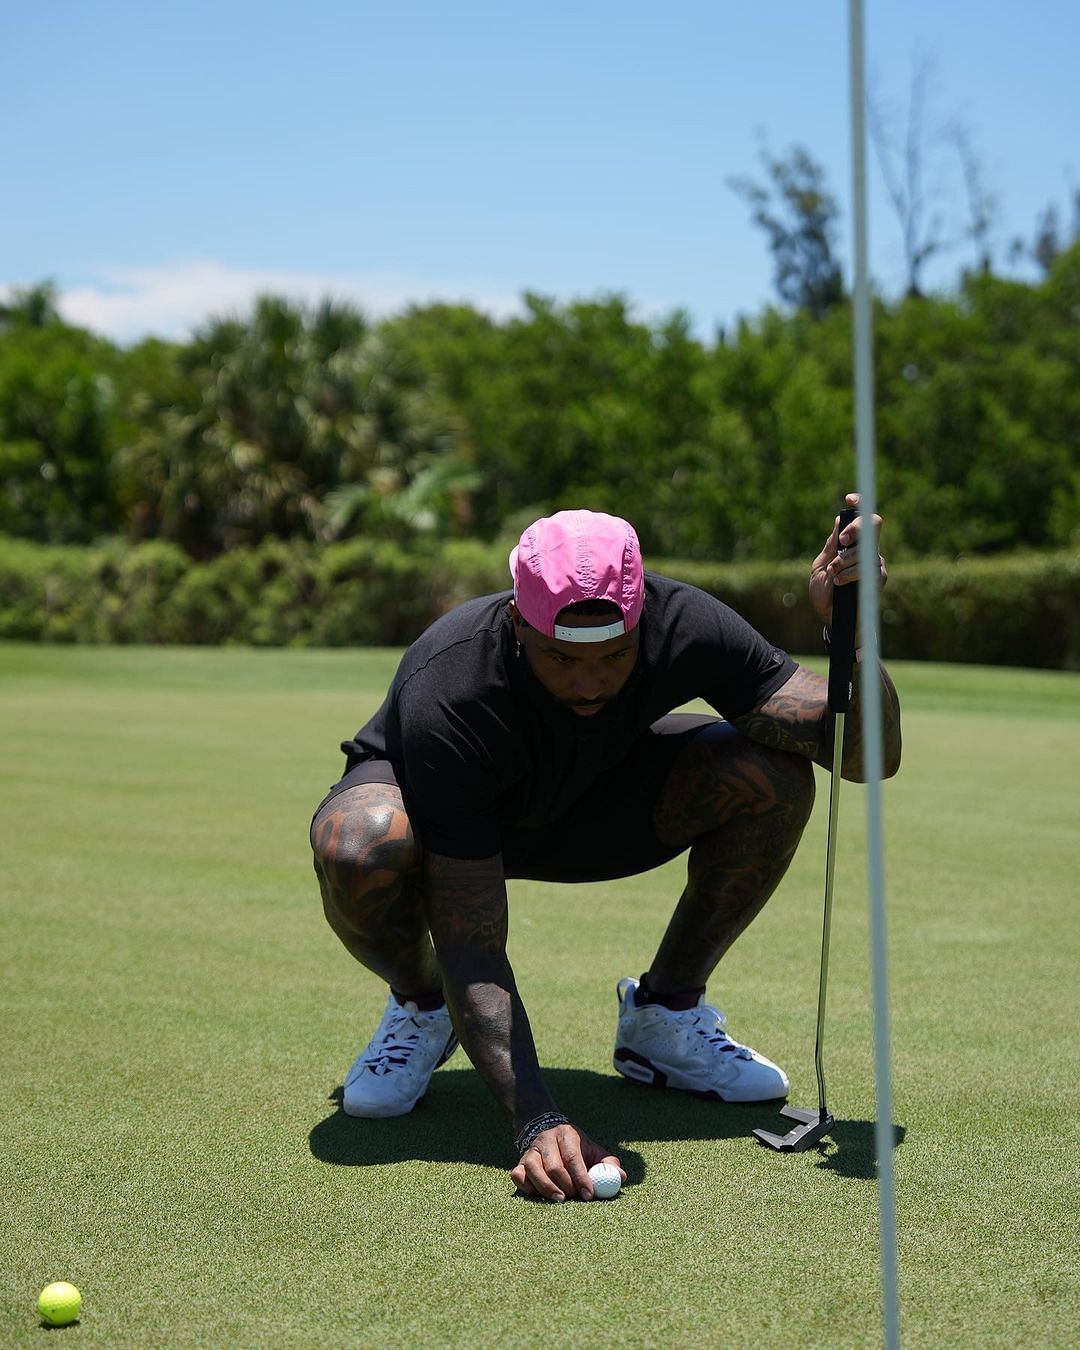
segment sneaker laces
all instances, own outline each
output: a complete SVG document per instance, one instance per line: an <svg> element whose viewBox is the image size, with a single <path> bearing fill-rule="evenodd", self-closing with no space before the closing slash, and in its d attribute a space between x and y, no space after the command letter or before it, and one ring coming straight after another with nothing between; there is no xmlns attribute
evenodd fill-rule
<svg viewBox="0 0 1080 1350"><path fill-rule="evenodd" d="M424 1022L420 1020L421 1014L409 1012L406 1008L399 1006L390 1015L389 1022L369 1047L369 1052L363 1061L362 1068L367 1069L377 1076L382 1076L407 1066L412 1052L417 1048L420 1032L426 1029ZM414 1029L410 1032L406 1029L410 1026Z"/></svg>
<svg viewBox="0 0 1080 1350"><path fill-rule="evenodd" d="M752 1059L752 1053L749 1048L734 1041L726 1032L726 1015L713 1005L703 1004L675 1015L681 1022L701 1039L694 1047L694 1053L704 1050L706 1044L721 1053L732 1054L743 1059Z"/></svg>

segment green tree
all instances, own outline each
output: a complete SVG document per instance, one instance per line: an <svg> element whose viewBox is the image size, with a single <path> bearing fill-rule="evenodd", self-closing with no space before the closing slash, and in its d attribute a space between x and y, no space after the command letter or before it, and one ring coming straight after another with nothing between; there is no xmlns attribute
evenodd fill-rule
<svg viewBox="0 0 1080 1350"><path fill-rule="evenodd" d="M51 319L45 322L15 322L0 339L0 531L41 541L85 542L115 530L118 524L112 465L115 401L109 372L115 358L112 347Z"/></svg>
<svg viewBox="0 0 1080 1350"><path fill-rule="evenodd" d="M373 507L381 498L403 490L450 442L452 432L428 396L421 374L353 308L326 302L311 311L274 296L257 300L251 318L215 320L175 355L175 368L158 371L160 393L145 425L124 453L124 479L131 500L146 503L136 530L176 541L197 557L267 538L331 538L361 530L382 519Z"/></svg>
<svg viewBox="0 0 1080 1350"><path fill-rule="evenodd" d="M10 288L6 299L0 302L0 332L16 329L37 329L62 323L58 310L56 286L51 282L42 282L29 287L14 286Z"/></svg>
<svg viewBox="0 0 1080 1350"><path fill-rule="evenodd" d="M835 256L837 223L839 212L836 200L826 187L824 170L803 147L795 146L781 159L763 148L760 156L767 180L763 183L744 177L728 179L729 185L751 208L753 222L766 234L774 266L774 284L781 301L807 311L813 318L822 318L845 298L841 270Z"/></svg>
<svg viewBox="0 0 1080 1350"><path fill-rule="evenodd" d="M480 532L514 534L530 517L571 505L613 510L634 519L646 548L663 548L692 513L679 485L690 466L698 462L706 418L694 378L705 357L684 315L675 314L653 327L636 321L622 296L607 296L562 306L540 296L529 295L524 313L481 339L476 352L481 377L459 387L455 408L464 425L464 443L481 482L476 498L476 521Z"/></svg>
<svg viewBox="0 0 1080 1350"><path fill-rule="evenodd" d="M903 302L882 319L878 339L878 419L882 498L889 503L890 535L905 552L980 553L1068 544L1076 528L1080 401L1077 392L1080 351L1070 307L1080 302L1080 246L1064 256L1047 281L1037 287L981 274L969 275L955 300Z"/></svg>

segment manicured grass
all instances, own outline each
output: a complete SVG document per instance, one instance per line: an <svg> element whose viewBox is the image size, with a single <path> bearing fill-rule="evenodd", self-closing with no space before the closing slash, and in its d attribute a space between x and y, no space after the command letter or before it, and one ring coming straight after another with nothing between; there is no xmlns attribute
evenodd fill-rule
<svg viewBox="0 0 1080 1350"><path fill-rule="evenodd" d="M879 1297L862 789L844 785L826 1055L836 1138L820 1153L778 1157L748 1138L753 1125L782 1125L772 1109L723 1107L626 1084L609 1071L616 980L645 966L681 885L681 864L624 882L572 889L513 883L511 954L557 1096L577 1121L619 1151L633 1182L613 1204L542 1206L512 1197L510 1132L462 1056L440 1071L422 1108L399 1122L357 1122L340 1115L334 1094L384 1002L375 981L351 962L324 924L308 857L307 819L341 764L336 748L380 701L396 653L0 647L2 1118L0 1344L37 1344L36 1292L50 1279L71 1279L84 1291L84 1319L64 1336L97 1346L869 1346L879 1339ZM904 665L892 669L906 707L904 769L885 789L903 1324L908 1346L1072 1346L1080 1320L1075 1254L1078 1095L1076 846L1080 681L1075 675ZM814 1104L813 1042L827 793L823 778L809 833L781 890L725 961L709 989L735 1032L788 1067L797 1104Z"/></svg>

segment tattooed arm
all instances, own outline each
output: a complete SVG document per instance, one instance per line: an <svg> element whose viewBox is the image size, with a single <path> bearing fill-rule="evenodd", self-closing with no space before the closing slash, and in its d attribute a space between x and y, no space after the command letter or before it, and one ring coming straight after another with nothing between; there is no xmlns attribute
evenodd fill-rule
<svg viewBox="0 0 1080 1350"><path fill-rule="evenodd" d="M827 680L799 666L788 682L754 711L733 720L733 724L746 735L758 742L808 757L824 768L831 770L833 753L833 719L827 708ZM860 692L862 682L869 672L857 663L853 673L853 696L845 719L841 773L845 779L865 782ZM883 777L892 777L899 768L901 749L899 704L895 688L884 667L878 666L882 689Z"/></svg>
<svg viewBox="0 0 1080 1350"><path fill-rule="evenodd" d="M800 666L788 682L754 711L732 721L744 734L764 744L809 757L824 768L831 770L833 753L833 719L827 708L827 681ZM812 606L824 624L831 623L833 590L855 581L858 570L857 546L864 519L860 515L842 530L837 515L830 536L811 566L809 591ZM865 782L860 690L870 671L856 663L852 678L853 696L845 718L841 773L843 778ZM889 778L898 771L901 752L900 713L896 689L884 668L877 668L881 684L883 776ZM880 542L882 518L876 514L871 518L875 541ZM887 583L885 559L878 553L879 585ZM857 510L860 495L851 492L845 496L845 504Z"/></svg>
<svg viewBox="0 0 1080 1350"><path fill-rule="evenodd" d="M506 954L507 903L501 855L479 860L456 859L428 853L425 858L425 892L428 923L442 972L444 987L463 1048L517 1128L544 1112L557 1109L543 1084L529 1022Z"/></svg>
<svg viewBox="0 0 1080 1350"><path fill-rule="evenodd" d="M512 1121L515 1133L547 1112L559 1111L543 1081L529 1021L506 953L507 903L501 855L479 860L458 859L427 853L424 864L425 909L455 1027L468 1056ZM568 1122L543 1131L510 1174L516 1186L525 1193L556 1201L575 1195L589 1200L594 1192L587 1168L602 1159L619 1165L616 1159Z"/></svg>

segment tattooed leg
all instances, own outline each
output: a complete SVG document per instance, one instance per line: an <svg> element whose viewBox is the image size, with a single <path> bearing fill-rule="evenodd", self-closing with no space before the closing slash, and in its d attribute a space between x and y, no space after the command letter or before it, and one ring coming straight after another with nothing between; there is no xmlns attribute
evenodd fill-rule
<svg viewBox="0 0 1080 1350"><path fill-rule="evenodd" d="M762 908L788 868L810 814L814 797L813 767L806 758L753 743L728 724L720 723L695 737L675 762L653 816L659 838L677 847L691 843L686 886L649 970L649 985L654 991L667 992L703 987L719 959Z"/></svg>
<svg viewBox="0 0 1080 1350"><path fill-rule="evenodd" d="M426 998L441 991L441 979L422 909L420 886L421 854L396 786L373 783L343 790L322 808L312 825L311 840L327 921L352 955L401 994Z"/></svg>

